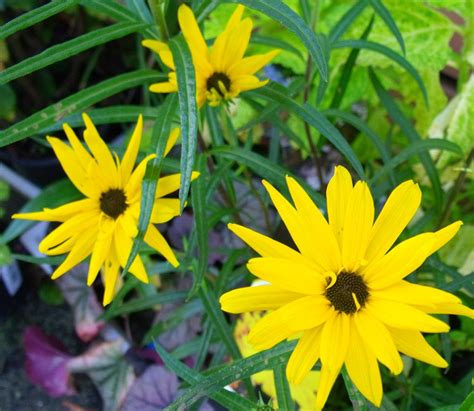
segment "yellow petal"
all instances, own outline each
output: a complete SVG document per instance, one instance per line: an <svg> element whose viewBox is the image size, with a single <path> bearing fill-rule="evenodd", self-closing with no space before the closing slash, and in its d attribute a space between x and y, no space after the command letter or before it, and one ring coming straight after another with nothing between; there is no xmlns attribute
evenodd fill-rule
<svg viewBox="0 0 474 411"><path fill-rule="evenodd" d="M280 258L299 262L300 263L309 262L309 260L305 259L301 254L289 247L264 235L243 226L235 224L228 224L228 227L231 231L263 257Z"/></svg>
<svg viewBox="0 0 474 411"><path fill-rule="evenodd" d="M135 164L136 160L139 150L142 134L143 128L143 116L140 114L135 128L129 142L121 163L121 167L120 168L122 181L124 185L127 184Z"/></svg>
<svg viewBox="0 0 474 411"><path fill-rule="evenodd" d="M97 198L101 195L99 190L88 177L87 172L79 162L75 152L66 144L57 138L51 137L46 137L52 147L63 169L71 181L76 187L80 191L87 197Z"/></svg>
<svg viewBox="0 0 474 411"><path fill-rule="evenodd" d="M474 319L474 310L468 307L458 303L438 303L431 307L423 308L422 306L420 309L427 313L436 314L446 314L461 315L469 317Z"/></svg>
<svg viewBox="0 0 474 411"><path fill-rule="evenodd" d="M327 206L329 223L340 246L342 248L343 231L347 205L352 191L352 179L350 173L343 166L336 166L334 174L329 183L327 189Z"/></svg>
<svg viewBox="0 0 474 411"><path fill-rule="evenodd" d="M178 12L178 19L180 27L191 51L193 55L196 53L201 54L205 56L207 55L207 45L203 37L197 22L195 18L192 10L187 6L183 4L179 7Z"/></svg>
<svg viewBox="0 0 474 411"><path fill-rule="evenodd" d="M70 126L66 123L63 124L63 129L76 155L84 170L87 170L89 162L93 160L92 156L87 151L79 140L77 136Z"/></svg>
<svg viewBox="0 0 474 411"><path fill-rule="evenodd" d="M76 242L66 258L61 265L58 266L51 276L51 279L55 280L70 270L75 266L82 262L92 251L97 234L96 230L90 230L85 232L82 236L79 236Z"/></svg>
<svg viewBox="0 0 474 411"><path fill-rule="evenodd" d="M104 287L105 288L103 298L103 306L108 305L113 299L116 293L117 284L117 280L119 276L119 263L113 259L108 259L104 265L104 273L103 277Z"/></svg>
<svg viewBox="0 0 474 411"><path fill-rule="evenodd" d="M372 197L369 188L365 182L359 181L354 187L348 200L344 222L343 231L342 259L343 267L350 272L355 272L363 263L374 218L374 206Z"/></svg>
<svg viewBox="0 0 474 411"><path fill-rule="evenodd" d="M444 303L452 303L457 304L461 302L459 298L452 294L432 287L415 284L410 283L406 281L401 281L391 286L378 290L371 291L371 294L375 297L413 305L430 305Z"/></svg>
<svg viewBox="0 0 474 411"><path fill-rule="evenodd" d="M333 370L329 369L324 363L321 368L320 381L317 390L316 407L319 411L323 409L329 395L336 379L340 371L341 367Z"/></svg>
<svg viewBox="0 0 474 411"><path fill-rule="evenodd" d="M73 217L77 214L95 210L99 215L98 202L90 199L85 199L72 202L71 202L53 209L45 208L43 211L37 212L14 214L11 218L18 219L23 219L45 221L52 221L63 222Z"/></svg>
<svg viewBox="0 0 474 411"><path fill-rule="evenodd" d="M268 63L277 55L282 51L280 50L273 50L267 53L256 55L244 58L240 61L236 61L234 65L229 69L229 76L233 77L245 75L252 75L256 73Z"/></svg>
<svg viewBox="0 0 474 411"><path fill-rule="evenodd" d="M158 224L166 223L173 218L180 215L180 199L167 199L159 199L155 200L155 201L151 216L151 223Z"/></svg>
<svg viewBox="0 0 474 411"><path fill-rule="evenodd" d="M403 363L391 335L384 324L376 318L367 313L365 310L361 310L353 315L354 320L357 330L365 344L369 347L372 353L376 356L378 360L389 368L393 374L397 375L400 374L403 369Z"/></svg>
<svg viewBox="0 0 474 411"><path fill-rule="evenodd" d="M369 245L365 256L366 260L371 261L381 258L391 247L410 221L419 207L421 200L421 191L417 184L410 180L401 184L392 192L387 200L370 233Z"/></svg>
<svg viewBox="0 0 474 411"><path fill-rule="evenodd" d="M136 202L140 200L141 188L147 165L149 161L156 157L153 153L144 158L138 165L133 172L125 188L125 192L127 199L127 203L132 203Z"/></svg>
<svg viewBox="0 0 474 411"><path fill-rule="evenodd" d="M436 333L449 331L449 326L443 322L422 312L422 311L408 305L392 301L379 299L375 298L371 298L369 303L365 307L369 314L375 317L385 324L392 327L396 328L413 330L425 332L431 332Z"/></svg>
<svg viewBox="0 0 474 411"><path fill-rule="evenodd" d="M321 338L321 361L323 366L334 372L338 372L340 369L346 357L350 336L350 329L351 325L349 316L345 314L334 311L332 317L327 320L323 328Z"/></svg>
<svg viewBox="0 0 474 411"><path fill-rule="evenodd" d="M170 134L165 148L164 155L165 157L169 153L176 143L180 135L180 129L177 127L173 129Z"/></svg>
<svg viewBox="0 0 474 411"><path fill-rule="evenodd" d="M310 266L295 261L278 258L271 258L264 257L260 258L254 258L250 259L247 265L248 270L256 276L280 288L294 292L305 294L320 295L324 292L327 283L324 277L317 272Z"/></svg>
<svg viewBox="0 0 474 411"><path fill-rule="evenodd" d="M352 328L351 338L345 363L349 376L360 392L378 408L381 404L383 393L382 382L378 365L375 355L371 351L366 345L356 328Z"/></svg>
<svg viewBox="0 0 474 411"><path fill-rule="evenodd" d="M454 237L457 233L460 228L463 224L462 221L457 221L441 229L434 233L435 234L434 241L432 245L432 249L430 251L430 255L436 252Z"/></svg>
<svg viewBox="0 0 474 411"><path fill-rule="evenodd" d="M180 188L180 184L181 174L177 173L178 174L174 174L167 176L159 178L155 198L163 197L178 190ZM199 176L199 172L192 172L191 181L195 180Z"/></svg>
<svg viewBox="0 0 474 411"><path fill-rule="evenodd" d="M178 267L179 263L173 251L165 239L155 226L149 225L144 239L146 243L157 251L164 256L167 261L174 267Z"/></svg>
<svg viewBox="0 0 474 411"><path fill-rule="evenodd" d="M319 359L322 327L317 327L304 332L293 352L290 357L286 370L287 377L290 383L295 384L299 384L302 382Z"/></svg>
<svg viewBox="0 0 474 411"><path fill-rule="evenodd" d="M249 43L250 37L253 27L253 23L251 19L247 18L243 20L229 33L227 42L225 48L223 57L224 59L222 69L226 71L237 61L242 59L244 55Z"/></svg>
<svg viewBox="0 0 474 411"><path fill-rule="evenodd" d="M160 41L147 39L140 43L145 47L149 48L160 56L160 58L166 66L172 70L175 70L175 67L173 59L172 54L167 44Z"/></svg>
<svg viewBox="0 0 474 411"><path fill-rule="evenodd" d="M169 82L163 82L161 83L156 83L152 84L149 88L150 91L156 93L169 93L176 92L177 90L177 84Z"/></svg>
<svg viewBox="0 0 474 411"><path fill-rule="evenodd" d="M305 222L301 219L296 210L274 187L264 180L262 182L266 189L281 218L288 230L294 242L302 254L313 261L321 270L322 272L328 271L320 266L312 257L313 253L312 238L312 233L308 232Z"/></svg>
<svg viewBox="0 0 474 411"><path fill-rule="evenodd" d="M437 367L446 368L448 364L426 341L420 332L411 330L403 330L390 327L389 329L396 345L399 351L409 356Z"/></svg>
<svg viewBox="0 0 474 411"><path fill-rule="evenodd" d="M297 299L304 297L304 295L287 291L271 285L261 285L257 286L247 287L235 289L224 294L220 298L221 310L231 313L240 313L252 311L260 311L273 310Z"/></svg>
<svg viewBox="0 0 474 411"><path fill-rule="evenodd" d="M341 257L339 247L332 231L329 225L317 207L309 196L299 184L292 178L288 176L286 178L289 190L297 210L301 217L301 220L305 222L307 231L311 233L312 240L311 244L314 261L324 269L324 271L338 272L341 266Z"/></svg>
<svg viewBox="0 0 474 411"><path fill-rule="evenodd" d="M231 79L232 83L231 82L232 90L239 92L251 90L265 86L268 82L268 80L261 80L257 77L253 75L242 75Z"/></svg>
<svg viewBox="0 0 474 411"><path fill-rule="evenodd" d="M87 114L83 113L82 117L86 127L84 131L84 139L100 167L104 177L108 177L108 181L113 185L115 184L117 177L117 170L115 162L111 153L107 145L100 136L95 126Z"/></svg>
<svg viewBox="0 0 474 411"><path fill-rule="evenodd" d="M93 248L88 272L87 285L90 286L94 282L101 267L108 256L112 244L113 236L113 231L115 227L115 222L111 219L104 216L102 219L99 230L95 244Z"/></svg>

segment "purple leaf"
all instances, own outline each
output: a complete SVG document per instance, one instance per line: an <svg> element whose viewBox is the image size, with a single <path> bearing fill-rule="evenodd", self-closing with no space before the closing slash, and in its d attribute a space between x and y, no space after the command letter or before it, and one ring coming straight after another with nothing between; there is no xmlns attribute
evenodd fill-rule
<svg viewBox="0 0 474 411"><path fill-rule="evenodd" d="M71 377L68 368L68 363L72 357L66 353L60 341L54 338L46 336L41 329L35 326L30 326L25 331L23 337L23 341L26 359L25 364L25 370L28 377L32 383L41 386L50 396L55 397L74 394L75 392L71 383Z"/></svg>
<svg viewBox="0 0 474 411"><path fill-rule="evenodd" d="M123 404L121 411L155 411L162 410L174 401L176 397L179 383L177 377L162 366L158 365L151 365L146 370L134 384L131 388Z"/></svg>

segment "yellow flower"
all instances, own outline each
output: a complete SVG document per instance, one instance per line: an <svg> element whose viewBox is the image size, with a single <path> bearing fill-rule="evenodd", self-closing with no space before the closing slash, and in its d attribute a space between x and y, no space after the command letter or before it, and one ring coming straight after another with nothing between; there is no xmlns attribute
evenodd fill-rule
<svg viewBox="0 0 474 411"><path fill-rule="evenodd" d="M296 385L290 384L290 389L291 395L298 405L300 410L311 410L315 408L316 398L316 389L320 376L320 371L310 371L301 384ZM262 317L265 313L259 312L253 313L244 313L236 323L234 334L237 344L244 358L255 354L258 352L248 341L248 335L249 331ZM260 385L263 392L272 398L272 405L278 410L278 405L273 372L270 370L265 370L251 376L252 383Z"/></svg>
<svg viewBox="0 0 474 411"><path fill-rule="evenodd" d="M240 92L255 89L266 85L268 80L261 81L255 74L280 52L277 49L265 54L244 57L250 38L254 22L249 18L241 19L245 8L239 4L230 18L225 29L216 39L212 47L208 47L191 9L185 5L181 5L178 11L178 18L181 29L191 52L196 73L197 103L200 108L207 100L210 106L218 106L223 100L228 101L238 96ZM150 86L150 91L158 93L168 93L177 91L176 70L171 52L167 44L156 40L148 40L142 42L143 46L149 48L158 54L163 62L171 71L167 82L157 83Z"/></svg>
<svg viewBox="0 0 474 411"><path fill-rule="evenodd" d="M137 226L140 209L141 187L147 163L155 155L149 155L134 169L142 134L143 120L140 116L122 160L108 148L89 117L83 113L83 119L85 124L84 139L90 151L85 148L67 123L63 127L70 145L54 137L46 137L66 174L75 186L86 198L66 204L54 209L45 208L44 211L13 215L12 218L60 222L61 224L44 238L39 245L39 251L48 255L57 255L69 253L63 263L58 266L52 275L52 279L56 279L91 255L87 282L89 286L94 282L101 268L105 287L103 305L109 304L115 294L120 268L125 266L132 246L133 239L137 234ZM163 236L153 224L163 223L168 221L179 214L179 199L161 198L179 189L180 173L159 178L150 224L143 239L147 244L161 254L176 268L179 264L174 253ZM130 268L130 273L143 282L148 283L148 277L142 259L137 255ZM166 155L179 137L179 128L171 131L166 150ZM193 179L197 177L198 173L193 173Z"/></svg>
<svg viewBox="0 0 474 411"><path fill-rule="evenodd" d="M432 287L413 284L403 279L422 265L426 258L438 250L455 235L462 223L458 221L436 232L422 233L391 247L416 212L421 200L421 193L414 181L406 181L394 189L374 224L374 203L367 183L360 181L353 186L349 172L344 167L337 167L327 189L329 224L308 195L294 179L287 177L287 183L294 205L289 202L270 184L263 182L274 204L291 235L299 251L242 226L230 224L229 228L263 257L250 259L247 266L250 272L271 284L234 290L223 295L220 300L222 309L231 313L265 310L272 310L250 331L249 340L257 349L267 349L284 340L302 333L287 365L287 377L291 383L300 383L320 358L321 375L317 396L317 408L323 407L341 367L345 365L351 379L364 396L377 406L381 403L383 393L378 361L387 366L392 373L398 374L402 371L403 365L399 352L439 367L446 367L447 363L424 339L422 332L435 333L449 331L449 325L427 314L447 313L473 316L474 311L464 306L456 296Z"/></svg>

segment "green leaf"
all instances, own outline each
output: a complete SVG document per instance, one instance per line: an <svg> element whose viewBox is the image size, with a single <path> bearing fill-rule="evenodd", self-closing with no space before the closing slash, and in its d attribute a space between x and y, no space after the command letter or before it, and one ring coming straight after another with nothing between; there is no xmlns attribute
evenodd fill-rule
<svg viewBox="0 0 474 411"><path fill-rule="evenodd" d="M323 80L328 81L328 65L326 60L319 40L311 29L307 25L302 18L289 7L280 0L274 0L270 1L262 0L223 0L227 3L240 3L250 8L261 12L273 19L281 23L291 31L297 35L307 48L313 59Z"/></svg>
<svg viewBox="0 0 474 411"><path fill-rule="evenodd" d="M415 155L429 155L429 150L435 149L438 150L444 150L460 154L462 154L462 151L458 145L449 141L441 139L431 139L427 140L420 140L412 143L398 154L389 160L377 173L371 181L373 183L386 173L400 165L406 163L409 159Z"/></svg>
<svg viewBox="0 0 474 411"><path fill-rule="evenodd" d="M160 357L163 361L166 367L167 367L186 382L191 385L202 382L204 378L201 374L189 368L170 354L165 349L155 342L155 348ZM213 399L228 409L238 411L248 411L254 409L255 405L250 401L239 395L223 388L221 388L209 395Z"/></svg>
<svg viewBox="0 0 474 411"><path fill-rule="evenodd" d="M43 208L53 208L81 198L82 194L75 188L69 180L61 180L48 186L36 197L25 204L18 213L24 213L38 211L42 211ZM37 224L37 221L21 220L18 219L11 222L3 234L3 238L5 242L9 242L19 236L35 224Z"/></svg>
<svg viewBox="0 0 474 411"><path fill-rule="evenodd" d="M345 368L341 370L341 371L346 389L352 404L354 410L369 411L367 402L350 378Z"/></svg>
<svg viewBox="0 0 474 411"><path fill-rule="evenodd" d="M98 45L120 38L137 31L146 26L146 23L119 23L87 33L73 39L49 48L39 54L24 60L19 63L0 72L0 85L5 84L13 80L26 75L57 62L68 58Z"/></svg>
<svg viewBox="0 0 474 411"><path fill-rule="evenodd" d="M198 254L198 262L197 269L193 271L193 286L189 293L188 298L192 297L198 290L201 286L208 265L209 245L209 229L207 212L208 210L208 204L206 201L206 176L206 156L202 154L198 156L197 165L197 169L200 173L200 176L194 184L192 196L192 205L194 217L197 241L199 253Z"/></svg>
<svg viewBox="0 0 474 411"><path fill-rule="evenodd" d="M402 112L389 94L384 88L371 68L369 68L369 76L372 83L380 100L393 120L398 123L403 133L405 134L409 141L410 146L422 140L411 123ZM436 202L436 210L440 212L443 202L443 194L438 174L432 159L427 151L424 151L419 154L420 159L431 182L433 189Z"/></svg>
<svg viewBox="0 0 474 411"><path fill-rule="evenodd" d="M345 40L339 41L333 45L333 48L345 48L345 47L361 49L367 49L375 51L384 55L392 60L398 64L402 67L414 78L423 94L425 101L426 105L428 105L428 97L426 89L424 83L415 67L414 67L402 56L398 54L391 49L381 44L380 44L362 39L357 40Z"/></svg>
<svg viewBox="0 0 474 411"><path fill-rule="evenodd" d="M70 96L40 111L0 132L0 147L19 141L25 138L39 133L40 130L58 122L73 113L83 110L96 103L130 88L156 81L164 79L164 75L151 70L139 70L127 73L106 80Z"/></svg>
<svg viewBox="0 0 474 411"><path fill-rule="evenodd" d="M291 411L295 409L295 403L291 395L290 389L286 375L285 368L286 370L286 364L279 364L273 369L274 379L275 388L277 396L277 400L279 409L284 410Z"/></svg>
<svg viewBox="0 0 474 411"><path fill-rule="evenodd" d="M186 202L190 187L196 149L198 126L198 111L196 99L196 82L195 71L191 54L187 44L183 37L179 37L170 41L169 45L173 56L176 68L181 124L181 137L182 141L181 158L181 182L179 191L180 205L181 211L183 210Z"/></svg>
<svg viewBox="0 0 474 411"><path fill-rule="evenodd" d="M279 39L268 36L256 34L252 36L252 44L258 44L263 45L274 48L285 50L290 52L300 58L304 61L305 59L300 50L295 47L287 42Z"/></svg>
<svg viewBox="0 0 474 411"><path fill-rule="evenodd" d="M286 364L289 356L293 350L295 345L295 341L282 343L269 350L263 351L244 359L234 361L232 363L211 372L199 382L183 392L181 396L172 404L165 409L167 411L176 411L186 409L201 398L205 396L209 396L217 390L235 381L241 380L266 369L271 369L276 367L277 365Z"/></svg>
<svg viewBox="0 0 474 411"><path fill-rule="evenodd" d="M346 32L349 27L355 20L364 10L368 4L368 0L358 0L355 5L348 10L334 26L331 30L329 34L329 41L331 44L335 42Z"/></svg>
<svg viewBox="0 0 474 411"><path fill-rule="evenodd" d="M405 44L401 33L390 12L385 6L381 0L369 0L372 6L377 13L384 21L387 26L393 34L397 40L404 55L406 53L405 48Z"/></svg>
<svg viewBox="0 0 474 411"><path fill-rule="evenodd" d="M291 111L317 130L332 143L347 160L362 179L365 179L365 174L361 164L351 147L346 140L336 128L319 112L307 103L301 104L288 97L286 89L280 85L274 83L264 87L247 93L250 95L260 97L269 100L278 102L284 107Z"/></svg>
<svg viewBox="0 0 474 411"><path fill-rule="evenodd" d="M152 136L152 150L156 157L148 162L144 177L142 183L142 190L140 204L140 211L138 223L138 232L135 238L126 264L122 272L122 276L126 275L131 265L137 256L149 226L151 216L155 200L155 194L161 170L164 153L171 129L172 121L177 107L176 94L171 94L160 108L160 113L157 118L153 127Z"/></svg>
<svg viewBox="0 0 474 411"><path fill-rule="evenodd" d="M285 181L285 176L288 175L295 177L305 190L312 198L319 207L325 208L326 204L324 196L312 189L307 183L300 180L294 176L288 170L260 155L251 151L237 147L229 147L227 146L214 149L211 153L217 156L233 160L250 168L258 175L267 180L272 184L277 186L283 191L287 192Z"/></svg>
<svg viewBox="0 0 474 411"><path fill-rule="evenodd" d="M79 0L55 0L21 15L18 17L4 24L0 28L0 40L4 39L13 34L29 27L50 17L63 11L79 2Z"/></svg>
<svg viewBox="0 0 474 411"><path fill-rule="evenodd" d="M35 257L30 255L18 254L12 254L12 257L17 260L27 262L33 264L40 265L42 264L57 265L61 264L65 259L66 258L63 254L63 256L40 257Z"/></svg>

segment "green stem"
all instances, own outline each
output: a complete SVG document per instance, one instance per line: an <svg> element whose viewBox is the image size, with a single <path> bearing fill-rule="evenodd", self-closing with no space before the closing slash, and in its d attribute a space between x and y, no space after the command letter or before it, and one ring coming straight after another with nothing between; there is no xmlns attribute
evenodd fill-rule
<svg viewBox="0 0 474 411"><path fill-rule="evenodd" d="M353 410L358 411L369 411L366 401L362 395L355 386L351 380L346 370L342 368L341 373L343 377L344 383L350 399L353 407Z"/></svg>
<svg viewBox="0 0 474 411"><path fill-rule="evenodd" d="M165 18L164 17L163 8L164 0L148 0L149 6L159 29L160 33L160 37L162 41L167 42L169 38L169 33Z"/></svg>

